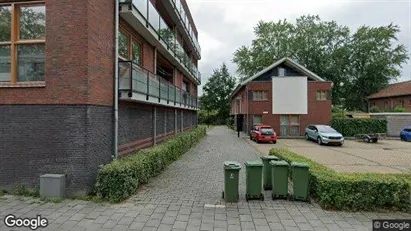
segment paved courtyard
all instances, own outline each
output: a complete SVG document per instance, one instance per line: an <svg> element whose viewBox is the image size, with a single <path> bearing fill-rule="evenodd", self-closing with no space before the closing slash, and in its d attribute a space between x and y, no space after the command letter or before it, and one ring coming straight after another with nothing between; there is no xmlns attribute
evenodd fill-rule
<svg viewBox="0 0 411 231"><path fill-rule="evenodd" d="M411 142L406 142L398 140L379 140L378 143L365 143L361 141L351 140L346 140L343 146L321 146L314 142L303 139L279 139L276 144L257 144L256 142L248 140L247 142L263 153L268 154L270 149L276 147L284 147L340 172L370 172L393 173L409 172L411 168Z"/></svg>
<svg viewBox="0 0 411 231"><path fill-rule="evenodd" d="M138 194L121 204L108 204L74 200L66 200L60 203L39 203L37 199L8 196L0 197L0 214L1 220L8 214L14 214L19 217L34 217L38 215L48 219L50 224L47 228L38 230L57 230L61 231L92 230L372 230L371 219L386 218L411 218L411 214L395 213L381 213L361 212L353 213L333 211L324 211L316 204L280 200L271 201L269 192L265 192L266 201L245 201L245 174L243 162L258 159L262 154L242 138L237 138L235 132L224 127L216 127L208 132L208 136L179 160L172 164L161 174L139 190ZM241 202L225 204L221 197L221 193L223 186L223 164L225 160L239 161L242 165L240 184ZM0 230L25 230L7 228L3 221L0 221Z"/></svg>

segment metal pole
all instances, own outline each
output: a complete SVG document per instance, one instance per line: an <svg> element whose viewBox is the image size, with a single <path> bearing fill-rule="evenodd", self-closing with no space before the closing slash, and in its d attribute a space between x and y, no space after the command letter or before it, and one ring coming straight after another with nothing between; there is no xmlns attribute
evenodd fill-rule
<svg viewBox="0 0 411 231"><path fill-rule="evenodd" d="M115 74L114 89L114 143L114 159L118 159L118 101L119 95L118 97L119 91L118 92L119 82L119 73L118 52L119 44L118 46L119 28L119 0L116 0L115 3L115 56L115 71L114 76Z"/></svg>

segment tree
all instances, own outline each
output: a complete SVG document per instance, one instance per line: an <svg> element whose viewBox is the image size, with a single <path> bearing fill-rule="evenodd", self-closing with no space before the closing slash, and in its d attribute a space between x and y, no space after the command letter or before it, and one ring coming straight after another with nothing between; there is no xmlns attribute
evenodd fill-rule
<svg viewBox="0 0 411 231"><path fill-rule="evenodd" d="M222 123L229 117L230 113L230 96L234 89L236 81L236 79L230 75L226 66L224 62L219 69L213 70L213 73L206 83L203 88L203 94L200 99L201 107L209 111L217 111L216 119Z"/></svg>
<svg viewBox="0 0 411 231"><path fill-rule="evenodd" d="M322 21L319 16L308 15L299 17L294 24L282 19L276 23L260 21L254 29L256 36L250 47L242 46L235 51L233 61L238 66L237 73L244 78L251 76L283 57L289 57L325 79L333 82L333 103L337 105L344 103L348 109L365 109L367 104L365 100L367 96L380 90L386 86L389 80L393 80L399 76L399 67L408 59L404 45L398 45L394 46L393 42L397 40L395 35L399 32L399 28L391 24L385 27L371 28L364 26L352 34L347 26L343 26L334 21Z"/></svg>

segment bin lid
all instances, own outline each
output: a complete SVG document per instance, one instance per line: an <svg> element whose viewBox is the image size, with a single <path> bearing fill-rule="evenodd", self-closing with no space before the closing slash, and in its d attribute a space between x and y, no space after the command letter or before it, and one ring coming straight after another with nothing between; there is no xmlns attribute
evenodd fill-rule
<svg viewBox="0 0 411 231"><path fill-rule="evenodd" d="M261 159L274 160L278 160L280 159L276 156L272 155L270 156L262 156Z"/></svg>
<svg viewBox="0 0 411 231"><path fill-rule="evenodd" d="M262 167L263 165L261 161L257 160L255 161L246 161L245 164L246 166L253 167Z"/></svg>
<svg viewBox="0 0 411 231"><path fill-rule="evenodd" d="M292 162L291 165L293 167L308 168L309 168L309 165L307 163L301 162Z"/></svg>
<svg viewBox="0 0 411 231"><path fill-rule="evenodd" d="M288 162L287 162L283 160L281 161L272 161L268 162L272 165L279 166L289 166Z"/></svg>
<svg viewBox="0 0 411 231"><path fill-rule="evenodd" d="M241 167L240 163L232 161L225 161L224 164L224 168L227 169L241 169Z"/></svg>

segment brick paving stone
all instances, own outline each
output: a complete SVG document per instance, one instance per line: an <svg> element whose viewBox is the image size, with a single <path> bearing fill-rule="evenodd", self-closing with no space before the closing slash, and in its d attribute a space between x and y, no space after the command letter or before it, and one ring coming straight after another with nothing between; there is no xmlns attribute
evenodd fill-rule
<svg viewBox="0 0 411 231"><path fill-rule="evenodd" d="M242 138L237 138L235 132L224 127L214 127L198 145L169 166L158 176L139 189L137 194L121 204L96 203L74 200L67 200L60 203L38 203L38 199L19 197L7 195L0 197L0 219L9 213L14 212L29 217L35 217L38 213L50 221L49 228L44 230L72 231L77 230L157 230L283 230L371 230L373 218L409 218L410 214L394 213L357 212L355 213L330 211L322 210L318 203L308 204L301 202L281 200L272 201L270 191L264 191L266 201L245 201L245 173L243 163L248 160L254 160L263 155ZM243 168L240 171L240 201L236 203L226 203L221 197L221 191L223 187L223 174L222 163L227 160L239 161ZM223 207L205 207L205 204L216 205L226 205ZM0 230L5 230L4 224L0 221Z"/></svg>

